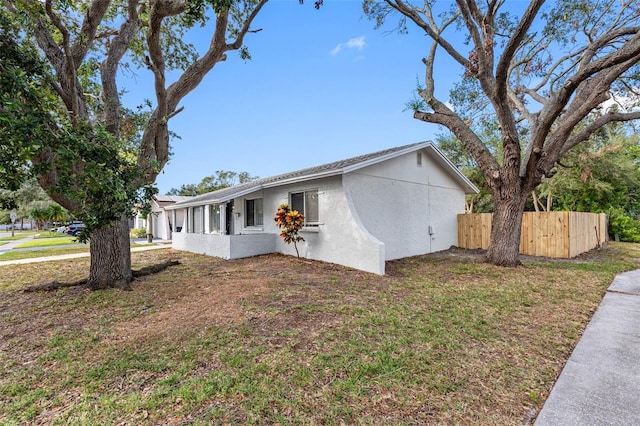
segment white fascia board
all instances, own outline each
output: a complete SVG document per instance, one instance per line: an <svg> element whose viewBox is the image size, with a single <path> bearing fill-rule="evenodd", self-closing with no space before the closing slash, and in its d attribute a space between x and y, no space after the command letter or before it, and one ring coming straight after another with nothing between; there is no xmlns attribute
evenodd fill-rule
<svg viewBox="0 0 640 426"><path fill-rule="evenodd" d="M207 201L191 202L190 202L182 204L174 204L170 206L165 207L165 210L177 210L185 208L193 207L198 206L202 206L210 204L218 204L217 200L205 200Z"/></svg>
<svg viewBox="0 0 640 426"><path fill-rule="evenodd" d="M335 169L321 172L312 174L299 176L267 183L262 185L263 188L269 188L282 186L290 184L334 176L341 175L344 173L344 169Z"/></svg>
<svg viewBox="0 0 640 426"><path fill-rule="evenodd" d="M201 200L185 202L185 203L177 205L175 204L169 208L167 207L168 210L174 210L184 208L216 204L221 204L229 201L236 198L242 197L246 195L263 189L263 185L259 185L236 192L234 192L224 197Z"/></svg>
<svg viewBox="0 0 640 426"><path fill-rule="evenodd" d="M242 197L249 194L259 191L263 189L263 185L259 185L249 188L245 189L241 191L231 193L227 196L217 199L214 204L219 204L224 203L236 198ZM206 204L211 204L210 202Z"/></svg>
<svg viewBox="0 0 640 426"><path fill-rule="evenodd" d="M403 150L396 151L391 153L354 164L343 169L344 173L352 172L371 165L377 164L390 159L398 157L405 154L429 147L433 142L427 141L424 143L407 148Z"/></svg>
<svg viewBox="0 0 640 426"><path fill-rule="evenodd" d="M227 196L215 199L200 200L181 203L178 205L175 204L166 209L174 210L197 206L224 203L236 198L242 197L251 193L267 188L277 187L300 182L343 174L342 168L338 170L333 170L295 177L276 181L251 187L237 192L233 192Z"/></svg>
<svg viewBox="0 0 640 426"><path fill-rule="evenodd" d="M372 165L413 152L414 152L424 149L430 149L435 155L435 160L446 169L449 169L465 188L465 193L471 194L475 194L479 193L478 188L447 158L441 152L431 141L425 141L424 143L407 148L403 150L393 152L389 154L358 163L344 168L344 173L350 172Z"/></svg>
<svg viewBox="0 0 640 426"><path fill-rule="evenodd" d="M454 165L435 145L431 144L428 148L430 148L432 152L436 154L436 160L440 162L441 165L453 171L456 176L466 188L465 192L468 194L479 194L479 189Z"/></svg>

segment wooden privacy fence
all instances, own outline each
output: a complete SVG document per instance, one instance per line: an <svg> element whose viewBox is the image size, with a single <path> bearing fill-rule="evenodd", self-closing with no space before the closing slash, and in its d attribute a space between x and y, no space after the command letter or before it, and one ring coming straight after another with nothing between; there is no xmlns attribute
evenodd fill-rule
<svg viewBox="0 0 640 426"><path fill-rule="evenodd" d="M520 254L557 258L571 258L597 247L607 241L607 217L605 213L562 212L524 212L521 231ZM478 213L474 214L458 214L458 243L459 247L471 249L485 249L489 248L492 217L492 213Z"/></svg>

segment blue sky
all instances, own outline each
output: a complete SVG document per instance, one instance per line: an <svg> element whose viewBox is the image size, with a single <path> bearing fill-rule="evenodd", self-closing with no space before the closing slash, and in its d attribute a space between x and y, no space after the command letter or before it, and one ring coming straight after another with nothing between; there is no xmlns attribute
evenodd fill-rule
<svg viewBox="0 0 640 426"><path fill-rule="evenodd" d="M255 176L264 177L396 146L432 139L443 130L436 126L415 120L405 106L412 98L417 79L423 80L424 70L421 60L429 47L428 38L412 27L408 36L389 32L393 25L375 31L372 22L362 16L361 1L325 1L325 6L319 10L314 9L312 0L300 6L297 0L271 0L252 26L263 30L244 38L253 59L245 62L232 52L227 61L217 65L196 90L187 96L181 104L186 109L169 121L169 128L183 138L172 142L173 156L157 180L160 194L183 184L196 183L217 170L246 171ZM137 105L144 96L150 97L151 86L148 71L140 69L135 83L125 86L129 92L125 99L129 106ZM444 100L453 82L459 79L459 67L441 67L437 72L437 92Z"/></svg>

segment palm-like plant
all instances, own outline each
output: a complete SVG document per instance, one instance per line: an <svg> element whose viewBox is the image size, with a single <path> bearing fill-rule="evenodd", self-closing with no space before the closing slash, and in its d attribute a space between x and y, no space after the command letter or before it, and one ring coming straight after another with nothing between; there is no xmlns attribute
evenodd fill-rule
<svg viewBox="0 0 640 426"><path fill-rule="evenodd" d="M278 228L282 229L280 236L286 244L290 244L293 242L298 259L300 257L297 247L297 242L304 241L304 238L297 233L304 227L304 215L295 210L290 210L289 206L286 203L279 206L274 219Z"/></svg>
<svg viewBox="0 0 640 426"><path fill-rule="evenodd" d="M46 210L47 214L47 220L54 222L60 222L64 220L67 216L67 211L63 207L56 203L49 205Z"/></svg>
<svg viewBox="0 0 640 426"><path fill-rule="evenodd" d="M36 223L36 227L38 230L42 230L46 221L47 221L48 213L46 209L38 206L32 208L29 212L29 216L34 219Z"/></svg>

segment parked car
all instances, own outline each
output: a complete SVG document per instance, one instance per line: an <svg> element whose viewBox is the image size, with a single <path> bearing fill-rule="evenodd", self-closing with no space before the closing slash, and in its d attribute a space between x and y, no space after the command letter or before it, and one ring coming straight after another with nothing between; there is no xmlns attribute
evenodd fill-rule
<svg viewBox="0 0 640 426"><path fill-rule="evenodd" d="M51 232L66 233L66 229L67 227L66 225L60 226L53 224L53 228L52 226L49 230Z"/></svg>
<svg viewBox="0 0 640 426"><path fill-rule="evenodd" d="M75 222L71 222L66 228L64 232L69 235L75 236L79 233L81 229L85 227L85 223L77 221Z"/></svg>

